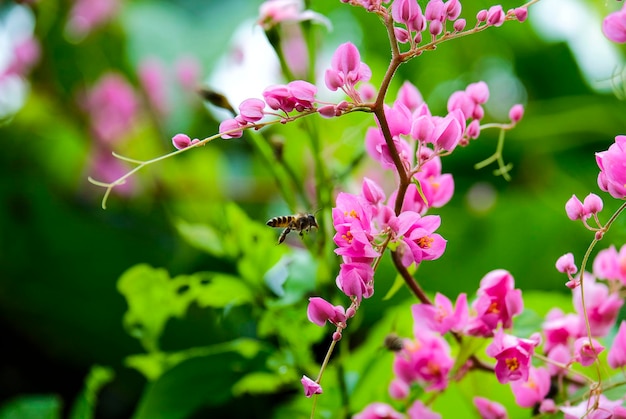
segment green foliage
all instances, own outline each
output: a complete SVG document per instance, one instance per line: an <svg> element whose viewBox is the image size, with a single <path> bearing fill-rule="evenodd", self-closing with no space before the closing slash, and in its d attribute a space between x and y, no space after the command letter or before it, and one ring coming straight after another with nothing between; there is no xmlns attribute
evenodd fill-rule
<svg viewBox="0 0 626 419"><path fill-rule="evenodd" d="M23 396L13 400L3 406L0 410L0 418L5 419L61 419L61 413L62 403L58 396L51 395L43 396Z"/></svg>

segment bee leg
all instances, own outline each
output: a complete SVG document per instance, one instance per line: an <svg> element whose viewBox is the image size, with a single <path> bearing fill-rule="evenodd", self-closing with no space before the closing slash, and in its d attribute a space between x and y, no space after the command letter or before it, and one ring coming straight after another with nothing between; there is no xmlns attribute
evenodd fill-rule
<svg viewBox="0 0 626 419"><path fill-rule="evenodd" d="M291 229L292 228L288 227L284 229L279 237L278 242L278 244L281 244L286 238L286 237L291 230Z"/></svg>

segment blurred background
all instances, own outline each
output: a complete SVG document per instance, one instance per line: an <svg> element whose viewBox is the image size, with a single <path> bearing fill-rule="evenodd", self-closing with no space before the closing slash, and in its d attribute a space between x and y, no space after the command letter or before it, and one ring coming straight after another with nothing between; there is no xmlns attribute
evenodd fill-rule
<svg viewBox="0 0 626 419"><path fill-rule="evenodd" d="M104 189L87 182L87 176L110 183L133 167L133 163L112 157L112 152L142 161L173 151L171 137L179 132L200 139L213 135L228 113L206 102L209 92L222 94L235 106L247 97L259 97L265 86L284 82L277 56L257 23L261 1L166 0L57 0L12 2L0 1L0 329L0 417L184 418L189 417L308 417L312 402L302 396L299 380L303 373L314 378L331 333L306 322L306 298L316 294L343 304L333 287L339 261L333 256L328 208L318 208L312 193L316 173L304 124L270 128L231 141L221 140L145 168L111 193L105 211L100 207ZM390 102L405 79L417 86L433 113L443 114L449 94L481 79L491 88L485 121L506 122L508 110L515 103L525 104L525 119L505 138L504 159L513 164L510 183L492 173L496 166L476 171L473 166L496 151L497 131L484 130L480 139L443 160L443 171L455 175L455 195L449 204L435 212L443 217L440 232L449 242L441 260L423 264L415 275L429 293L474 294L481 276L494 268L508 269L531 300L534 291L537 316L542 316L553 301L569 301L564 277L553 268L557 257L572 251L579 262L593 236L580 225L567 219L563 208L568 197L599 193L594 152L605 150L626 127L623 47L608 43L600 31L601 18L622 5L616 1L542 0L530 8L529 18L446 43L401 67L390 89ZM406 309L413 301L406 290L384 299L396 276L386 259L377 274L377 292L360 312L336 358L343 359L360 348L367 349L330 372L319 412L337 412L348 395L332 391L333 383L348 380L351 414L377 398L385 400L392 356L381 349L383 336L393 330L412 330ZM305 7L325 16L333 27L309 22L302 24L317 58L315 74L322 75L336 46L347 41L357 44L378 85L389 60L388 40L376 16L337 1L310 2ZM351 115L331 121L314 117L328 177L336 190L358 191L362 175L386 179L362 152L364 133L372 121L369 115ZM321 231L276 247L278 232L263 226L273 216L321 209ZM625 222L621 218L599 247L621 246L626 238ZM478 0L463 4L462 16L473 26L476 12L493 4ZM272 159L278 151L295 173L277 170ZM620 205L604 193L606 215ZM338 99L321 82L320 97ZM505 10L521 4L508 0L501 2Z"/></svg>

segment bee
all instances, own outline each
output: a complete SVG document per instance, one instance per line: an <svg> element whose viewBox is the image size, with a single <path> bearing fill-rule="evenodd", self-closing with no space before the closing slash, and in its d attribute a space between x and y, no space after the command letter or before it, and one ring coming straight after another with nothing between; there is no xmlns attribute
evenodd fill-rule
<svg viewBox="0 0 626 419"><path fill-rule="evenodd" d="M281 244L286 238L290 231L297 231L301 237L305 231L309 232L311 228L319 228L314 215L307 213L300 213L296 215L279 216L268 220L266 224L271 227L284 227L284 229L280 235L278 240L278 244Z"/></svg>
<svg viewBox="0 0 626 419"><path fill-rule="evenodd" d="M397 352L401 351L404 347L404 339L392 332L385 337L383 344L384 347L390 351Z"/></svg>

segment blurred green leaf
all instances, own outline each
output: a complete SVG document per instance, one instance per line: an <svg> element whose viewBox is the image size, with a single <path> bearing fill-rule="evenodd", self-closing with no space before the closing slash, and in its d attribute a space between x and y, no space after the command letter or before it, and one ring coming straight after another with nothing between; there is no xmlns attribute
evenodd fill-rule
<svg viewBox="0 0 626 419"><path fill-rule="evenodd" d="M94 413L97 401L97 396L102 387L110 382L114 379L115 374L112 368L95 365L91 369L85 381L85 387L72 407L71 415L69 416L73 419L90 419L94 417Z"/></svg>
<svg viewBox="0 0 626 419"><path fill-rule="evenodd" d="M189 244L216 257L224 257L227 253L222 238L216 229L210 226L201 224L194 224L188 223L182 220L178 220L175 225L179 233Z"/></svg>
<svg viewBox="0 0 626 419"><path fill-rule="evenodd" d="M162 375L155 381L148 384L133 418L138 419L182 419L188 417L199 408L207 406L215 406L226 402L233 397L231 388L245 374L241 371L248 370L247 362L239 355L230 352L186 359Z"/></svg>
<svg viewBox="0 0 626 419"><path fill-rule="evenodd" d="M24 396L11 400L0 409L0 419L61 419L62 404L60 398L54 395L37 395L35 396Z"/></svg>
<svg viewBox="0 0 626 419"><path fill-rule="evenodd" d="M165 372L182 362L192 358L214 355L222 353L233 352L238 354L247 359L255 357L261 349L261 344L257 341L250 339L241 338L236 340L209 346L210 347L196 347L181 351L169 353L161 352L153 352L146 354L140 354L128 356L125 360L126 365L137 370L143 374L148 380L153 381L160 377Z"/></svg>
<svg viewBox="0 0 626 419"><path fill-rule="evenodd" d="M236 383L232 387L233 395L237 397L246 394L270 394L275 392L283 386L285 385L285 379L275 374L267 372L254 372L246 375Z"/></svg>

